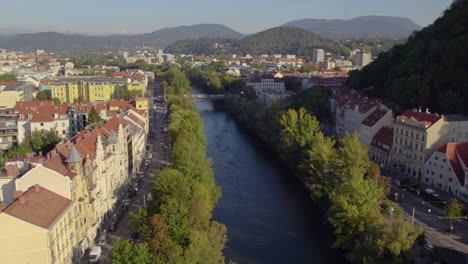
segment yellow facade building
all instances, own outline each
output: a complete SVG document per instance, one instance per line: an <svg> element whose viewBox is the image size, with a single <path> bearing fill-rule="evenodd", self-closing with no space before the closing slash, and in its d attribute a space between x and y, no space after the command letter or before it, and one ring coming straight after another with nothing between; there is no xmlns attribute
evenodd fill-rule
<svg viewBox="0 0 468 264"><path fill-rule="evenodd" d="M108 101L114 98L118 86L121 87L128 88L129 83L128 79L121 78L91 77L85 77L81 76L79 77L70 77L58 79L48 85L50 87L51 97L60 99L61 102L71 103L80 102L85 102Z"/></svg>
<svg viewBox="0 0 468 264"><path fill-rule="evenodd" d="M35 185L23 193L21 192L15 192L15 201L8 206L2 205L0 213L0 225L3 229L0 233L0 243L3 245L0 248L0 259L2 263L21 264L26 264L71 263L73 252L73 246L76 242L73 234L74 230L73 221L74 217L72 208L75 202L62 196L39 185Z"/></svg>

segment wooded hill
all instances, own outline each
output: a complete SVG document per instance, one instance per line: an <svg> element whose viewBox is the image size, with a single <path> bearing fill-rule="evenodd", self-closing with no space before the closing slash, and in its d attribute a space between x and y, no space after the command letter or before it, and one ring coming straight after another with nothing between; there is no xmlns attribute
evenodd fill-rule
<svg viewBox="0 0 468 264"><path fill-rule="evenodd" d="M376 60L362 70L352 72L347 85L352 89L364 89L369 96L373 97L388 98L395 102L397 111L409 108L419 107L428 108L434 112L446 114L453 113L461 113L468 114L468 0L456 0L433 24L410 36L406 43L393 47L390 51L380 54Z"/></svg>

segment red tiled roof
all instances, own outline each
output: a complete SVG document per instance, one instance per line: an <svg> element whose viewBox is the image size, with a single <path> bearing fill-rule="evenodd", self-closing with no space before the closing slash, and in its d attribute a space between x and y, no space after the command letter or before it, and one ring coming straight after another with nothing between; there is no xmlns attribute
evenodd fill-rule
<svg viewBox="0 0 468 264"><path fill-rule="evenodd" d="M367 118L362 121L362 124L368 126L368 127L372 127L380 120L384 117L387 112L388 111L384 110L376 109L375 111L370 114Z"/></svg>
<svg viewBox="0 0 468 264"><path fill-rule="evenodd" d="M16 81L0 81L0 86L3 86L11 84L18 82Z"/></svg>
<svg viewBox="0 0 468 264"><path fill-rule="evenodd" d="M72 201L41 186L37 185L27 191L19 197L5 209L1 213L7 214L14 217L43 228L49 229L51 226L62 214L72 202Z"/></svg>
<svg viewBox="0 0 468 264"><path fill-rule="evenodd" d="M33 115L32 119L29 120L29 122L50 122L54 121L54 120L53 116L47 114L42 112L37 112L37 113Z"/></svg>
<svg viewBox="0 0 468 264"><path fill-rule="evenodd" d="M387 127L382 127L376 134L372 140L371 144L372 146L381 150L389 153L391 151L393 142L393 128ZM383 147L385 146L389 147L387 148Z"/></svg>
<svg viewBox="0 0 468 264"><path fill-rule="evenodd" d="M465 176L462 164L463 163L465 167L468 167L468 142L464 142L460 143L449 143L436 151L446 154L456 175L460 183L463 187L465 184Z"/></svg>
<svg viewBox="0 0 468 264"><path fill-rule="evenodd" d="M406 119L413 118L420 123L429 127L436 122L441 119L441 116L425 112L419 111L416 109L409 109L411 110L406 110L403 114L397 117L399 119Z"/></svg>

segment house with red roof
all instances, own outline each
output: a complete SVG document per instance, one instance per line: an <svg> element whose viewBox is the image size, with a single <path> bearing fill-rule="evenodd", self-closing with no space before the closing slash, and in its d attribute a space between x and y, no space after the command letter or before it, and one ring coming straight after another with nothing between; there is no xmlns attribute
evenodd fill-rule
<svg viewBox="0 0 468 264"><path fill-rule="evenodd" d="M56 145L54 149L44 155L26 157L20 160L7 160L6 164L16 177L14 193L23 192L38 184L72 201L70 210L73 214L67 216L67 222L73 229L65 234L70 239L67 246L78 249L82 252L93 244L99 228L109 216L108 212L112 211L117 201L125 196L124 185L136 177L140 171L146 148L146 117L142 115L133 107L124 112L117 114L102 124L95 124L88 126L71 138ZM48 252L58 252L54 246L49 244L44 246ZM28 245L21 249L33 251L34 245ZM5 208L11 206L8 199L3 199ZM22 234L29 235L27 228ZM22 166L14 170L10 167ZM14 202L16 197L12 197Z"/></svg>
<svg viewBox="0 0 468 264"><path fill-rule="evenodd" d="M393 142L393 128L385 126L380 128L380 129L374 136L370 144L369 151L369 157L375 162L384 166L389 166L391 162L391 153Z"/></svg>
<svg viewBox="0 0 468 264"><path fill-rule="evenodd" d="M468 142L463 142L459 143L449 143L441 147L434 152L425 163L424 176L423 183L429 185L434 189L444 191L456 196L461 199L468 201Z"/></svg>
<svg viewBox="0 0 468 264"><path fill-rule="evenodd" d="M422 180L423 172L426 160L439 148L447 143L447 133L443 116L418 109L410 109L395 118L393 123L394 131L394 142L393 146L392 159L395 164L400 167L403 172L418 180Z"/></svg>
<svg viewBox="0 0 468 264"><path fill-rule="evenodd" d="M360 140L362 144L370 148L372 142L374 137L381 128L386 126L387 127L392 125L393 119L393 113L391 109L387 109L381 105L378 105L376 109L368 116L361 122L360 133Z"/></svg>
<svg viewBox="0 0 468 264"><path fill-rule="evenodd" d="M389 109L383 105L381 101L378 99L369 98L363 95L362 91L358 90L350 90L350 91L332 96L332 100L331 107L335 114L335 126L337 137L344 137L346 132L351 133L361 133L361 125L364 120L377 110L389 111ZM369 135L366 142L369 142L372 137ZM369 125L374 126L369 121Z"/></svg>
<svg viewBox="0 0 468 264"><path fill-rule="evenodd" d="M40 185L34 185L24 191L18 191L14 193L14 200L9 204L0 204L0 225L2 229L0 240L2 247L0 247L0 254L2 263L72 263L72 258L75 247L79 242L75 236L76 232L82 228L82 223L75 220L76 213L73 209L77 202L70 199Z"/></svg>

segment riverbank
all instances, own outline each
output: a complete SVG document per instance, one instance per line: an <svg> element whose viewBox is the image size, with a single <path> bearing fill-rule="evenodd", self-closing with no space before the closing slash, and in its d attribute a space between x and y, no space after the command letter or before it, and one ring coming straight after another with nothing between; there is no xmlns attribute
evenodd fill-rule
<svg viewBox="0 0 468 264"><path fill-rule="evenodd" d="M328 222L332 225L336 236L335 246L345 250L348 259L355 263L391 263L400 262L409 263L417 253L418 248L413 246L414 241L420 232L412 229L410 225L398 216L392 217L382 215L385 209L381 207L379 200L385 199L386 183L374 163L369 162L366 149L361 145L357 136L350 135L339 143L332 138L324 137L315 118L305 112L290 110L286 111L278 106L266 107L253 101L232 97L226 101L227 109L240 124L254 134L292 169L295 176L301 180L316 204L320 205Z"/></svg>
<svg viewBox="0 0 468 264"><path fill-rule="evenodd" d="M310 202L309 193L303 188L303 184L294 177L289 177L293 174L278 157L257 138L251 133L245 129L224 110L224 105L221 101L195 100L204 123L204 132L208 140L207 151L208 156L212 158L212 166L214 170L216 183L222 188L223 194L214 211L214 220L224 223L228 230L228 238L227 247L224 251L227 260L232 260L238 263L255 264L260 263L279 264L288 263L346 263L339 251L332 249L333 238L329 227L323 224L323 218L320 209Z"/></svg>

